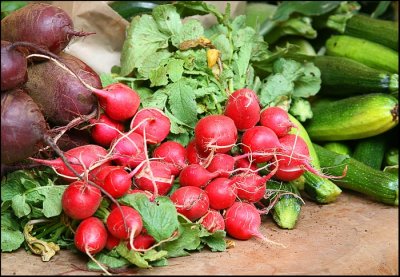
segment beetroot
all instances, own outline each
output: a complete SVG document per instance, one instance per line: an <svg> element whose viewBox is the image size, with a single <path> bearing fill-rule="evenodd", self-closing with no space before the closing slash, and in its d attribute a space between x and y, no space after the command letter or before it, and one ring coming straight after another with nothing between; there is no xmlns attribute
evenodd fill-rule
<svg viewBox="0 0 400 277"><path fill-rule="evenodd" d="M26 90L42 110L48 122L58 125L63 125L67 124L73 119L82 115L87 115L93 112L97 107L97 98L88 88L84 86L78 78L56 64L52 61L45 61L28 67L28 80L25 85ZM96 72L81 60L69 54L63 53L60 56L60 61L66 65L86 83L95 88L101 88L101 82L99 77Z"/></svg>
<svg viewBox="0 0 400 277"><path fill-rule="evenodd" d="M28 94L23 89L16 89L1 94L1 162L5 164L10 164L22 160L31 156L44 146L43 138L48 130L48 127L44 117L38 106Z"/></svg>
<svg viewBox="0 0 400 277"><path fill-rule="evenodd" d="M1 22L1 39L12 42L23 41L31 42L43 47L56 54L60 53L68 44L74 36L85 36L91 34L89 33L74 31L73 26L73 21L65 11L52 5L44 3L31 3L6 16Z"/></svg>
<svg viewBox="0 0 400 277"><path fill-rule="evenodd" d="M10 90L18 87L26 82L28 77L27 72L27 61L25 57L22 53L15 49L10 49L11 43L3 40L1 42L1 91Z"/></svg>

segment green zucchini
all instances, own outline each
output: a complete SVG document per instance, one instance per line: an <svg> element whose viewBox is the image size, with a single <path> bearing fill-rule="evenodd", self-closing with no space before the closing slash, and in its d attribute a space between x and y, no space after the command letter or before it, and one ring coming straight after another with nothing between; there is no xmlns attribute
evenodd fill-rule
<svg viewBox="0 0 400 277"><path fill-rule="evenodd" d="M383 70L394 73L398 73L398 52L380 44L364 39L342 35L332 35L326 42L326 54L332 56L338 56L350 58L366 65L372 68Z"/></svg>
<svg viewBox="0 0 400 277"><path fill-rule="evenodd" d="M272 215L273 219L279 227L286 229L294 229L300 214L303 202L301 198L299 190L293 185L289 182L278 182L273 180L269 180L267 184L267 193L269 193L269 197L267 199L269 205L273 205L272 210ZM277 200L276 197L280 197Z"/></svg>
<svg viewBox="0 0 400 277"><path fill-rule="evenodd" d="M310 138L314 141L335 141L359 139L374 136L385 132L395 127L398 123L398 100L391 95L379 93L371 94L359 95L333 101L328 104L324 103L312 105L313 118L307 121L304 125Z"/></svg>
<svg viewBox="0 0 400 277"><path fill-rule="evenodd" d="M301 62L308 61L312 62L321 70L321 89L318 94L320 95L339 96L339 97L370 93L383 93L398 92L398 74L375 69L367 66L361 63L345 57L329 56L309 56L297 54L292 54L287 57Z"/></svg>
<svg viewBox="0 0 400 277"><path fill-rule="evenodd" d="M341 193L342 192L340 188L330 180L319 176L306 170L303 175L305 179L304 188L304 192L314 201L318 203L323 204L334 202ZM291 131L292 134L298 134L306 143L308 147L311 161L311 164L315 169L320 170L320 166L319 161L317 154L314 149L313 145L307 132L299 121L291 115L289 113L289 118L291 121L297 128L293 128Z"/></svg>
<svg viewBox="0 0 400 277"><path fill-rule="evenodd" d="M352 157L357 160L375 169L380 170L382 166L382 163L384 159L386 147L386 134L382 134L380 135L367 138L357 141Z"/></svg>
<svg viewBox="0 0 400 277"><path fill-rule="evenodd" d="M394 166L399 164L399 149L396 147L392 147L388 149L385 154L385 165L388 166Z"/></svg>
<svg viewBox="0 0 400 277"><path fill-rule="evenodd" d="M378 43L395 50L398 51L399 32L398 23L394 21L375 18L366 15L358 14L354 14L348 20L342 21L340 17L332 17L328 19L327 26L338 31L344 35L361 38Z"/></svg>
<svg viewBox="0 0 400 277"><path fill-rule="evenodd" d="M340 142L328 142L323 145L323 147L329 150L340 154L349 155L351 154L351 150L350 146L344 143Z"/></svg>
<svg viewBox="0 0 400 277"><path fill-rule="evenodd" d="M339 154L326 149L321 146L314 144L321 166L327 174L336 175L336 176L341 175L347 165L347 170L346 174L343 178L333 181L342 188L352 190L368 196L375 200L386 204L398 206L398 175L388 173L374 169L346 155Z"/></svg>

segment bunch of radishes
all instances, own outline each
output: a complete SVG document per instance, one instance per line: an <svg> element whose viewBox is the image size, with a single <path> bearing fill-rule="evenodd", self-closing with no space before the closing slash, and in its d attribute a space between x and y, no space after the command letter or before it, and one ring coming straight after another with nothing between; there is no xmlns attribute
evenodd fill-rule
<svg viewBox="0 0 400 277"><path fill-rule="evenodd" d="M141 215L132 207L119 205L118 199L126 194L135 193L144 193L151 202L159 195L169 196L176 208L177 212L193 222L200 223L211 232L224 229L232 238L246 240L254 236L266 239L259 231L262 211L255 205L266 196L266 182L271 178L287 181L296 179L303 174L304 169L319 173L310 166L307 144L299 137L288 133L293 127L285 110L275 107L269 107L261 110L257 95L251 90L245 89L238 90L231 94L227 101L224 115L209 115L200 119L195 127L193 140L185 147L178 142L166 140L170 130L170 120L161 110L154 108L139 108L140 98L134 90L123 84L111 84L104 89L108 93L98 94L103 113L98 120L91 121L91 133L95 144L76 147L64 153L65 159L47 160L34 160L53 167L57 173L70 183L62 198L62 204L65 214L76 220L82 220L76 231L75 242L78 249L89 254L97 253L105 247L110 250L124 240L130 249L146 250L157 242L144 230ZM105 224L94 216L104 196L113 201ZM180 186L172 191L175 180Z"/></svg>

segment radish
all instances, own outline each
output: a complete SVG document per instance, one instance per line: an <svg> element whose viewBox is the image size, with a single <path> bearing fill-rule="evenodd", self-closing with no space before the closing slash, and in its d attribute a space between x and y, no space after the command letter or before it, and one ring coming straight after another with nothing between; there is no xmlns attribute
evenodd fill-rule
<svg viewBox="0 0 400 277"><path fill-rule="evenodd" d="M99 252L105 248L107 241L108 232L106 228L101 220L95 217L90 217L83 220L78 226L75 233L74 238L74 243L77 249L84 253L95 254Z"/></svg>
<svg viewBox="0 0 400 277"><path fill-rule="evenodd" d="M143 164L134 176L135 183L140 189L149 191L155 195L165 195L171 190L174 180L174 175L172 175L171 171L168 166L167 166L162 162L153 160Z"/></svg>
<svg viewBox="0 0 400 277"><path fill-rule="evenodd" d="M201 152L208 153L212 151L216 153L226 153L231 150L236 143L238 135L238 132L233 120L229 117L224 115L207 115L199 120L196 125L194 131L195 136L196 146Z"/></svg>
<svg viewBox="0 0 400 277"><path fill-rule="evenodd" d="M279 139L280 143L280 148L279 152L276 156L277 166L278 167L274 177L280 180L285 181L290 181L299 178L304 172L306 168L315 171L315 169L312 169L310 163L310 159L308 147L304 140L300 137L293 134L289 134Z"/></svg>
<svg viewBox="0 0 400 277"><path fill-rule="evenodd" d="M260 124L273 130L278 137L282 137L288 134L292 127L295 127L291 121L290 120L287 111L279 107L268 107L261 112L260 119Z"/></svg>
<svg viewBox="0 0 400 277"><path fill-rule="evenodd" d="M246 130L253 127L257 124L260 119L260 107L259 100L255 92L250 89L245 88L237 90L230 95L227 101L225 108L224 114L232 119L237 129L240 131Z"/></svg>
<svg viewBox="0 0 400 277"><path fill-rule="evenodd" d="M219 176L220 172L214 172L212 173L210 172L202 166L198 164L191 164L182 169L179 175L179 183L182 187L187 186L192 186L201 188L205 187L208 183L208 182L214 178Z"/></svg>
<svg viewBox="0 0 400 277"><path fill-rule="evenodd" d="M205 191L197 187L191 186L187 186L179 188L172 193L170 197L171 200L174 204L177 210L177 212L183 215L189 219L189 220L194 221L206 214L209 208L209 199Z"/></svg>
<svg viewBox="0 0 400 277"><path fill-rule="evenodd" d="M119 245L120 241L121 241L120 239L115 237L109 232L108 232L105 248L110 251Z"/></svg>
<svg viewBox="0 0 400 277"><path fill-rule="evenodd" d="M135 129L134 132L138 133L144 137L144 132L146 137L146 142L149 144L157 144L162 142L168 135L170 131L171 123L169 118L160 109L154 108L143 108L136 113L130 124L130 130Z"/></svg>
<svg viewBox="0 0 400 277"><path fill-rule="evenodd" d="M201 164L203 160L207 157L207 154L200 151L196 148L196 142L195 140L191 140L186 147L186 159L188 160L189 164Z"/></svg>
<svg viewBox="0 0 400 277"><path fill-rule="evenodd" d="M199 223L205 227L208 231L212 233L218 230L225 230L225 224L224 219L220 212L215 210L209 210L206 215L201 218L200 217Z"/></svg>
<svg viewBox="0 0 400 277"><path fill-rule="evenodd" d="M257 171L258 167L257 166L254 162L250 162L247 157L240 158L236 158L235 156L235 170L237 170L239 172L253 172Z"/></svg>
<svg viewBox="0 0 400 277"><path fill-rule="evenodd" d="M258 174L246 172L233 176L231 180L233 184L237 189L237 195L241 200L245 200L249 202L257 202L261 200L264 196L266 191L266 183L271 176L267 175L262 177Z"/></svg>
<svg viewBox="0 0 400 277"><path fill-rule="evenodd" d="M107 115L112 119L119 121L124 121L129 119L133 117L136 113L139 107L140 103L140 98L137 92L133 90L125 84L119 83L114 83L105 87L103 90L95 89L92 90L94 94L98 97L100 105L104 110Z"/></svg>
<svg viewBox="0 0 400 277"><path fill-rule="evenodd" d="M119 239L131 239L131 241L142 231L143 225L142 219L140 215L136 210L131 207L127 206L121 206L121 209L113 209L110 213L107 218L106 225L109 232L115 237ZM124 223L125 218L126 227Z"/></svg>
<svg viewBox="0 0 400 277"><path fill-rule="evenodd" d="M259 229L261 224L261 217L259 211L255 208L253 204L242 202L235 202L231 207L227 209L224 217L225 221L225 229L228 235L236 239L243 240L247 240L255 236L255 237L264 238L264 236L260 233Z"/></svg>
<svg viewBox="0 0 400 277"><path fill-rule="evenodd" d="M97 163L101 163L101 166L111 165L111 161L108 161L106 157L108 153L106 149L100 146L92 144L81 146L69 150L64 152L64 156L74 169L80 174L87 173L89 168ZM30 158L32 160L44 165L50 166L67 181L71 182L77 179L77 177L65 164L63 160L59 158L52 160L46 160L42 159Z"/></svg>
<svg viewBox="0 0 400 277"><path fill-rule="evenodd" d="M233 185L233 181L227 178L220 177L211 181L205 188L205 190L208 196L211 209L220 210L226 209L233 205L236 199L237 193L237 188Z"/></svg>
<svg viewBox="0 0 400 277"><path fill-rule="evenodd" d="M108 166L103 166L97 167L90 171L88 179L93 182L99 186L103 186L104 180L111 171L117 169L121 169L124 167L112 165L106 165Z"/></svg>
<svg viewBox="0 0 400 277"><path fill-rule="evenodd" d="M91 129L91 137L95 143L104 147L109 147L111 143L115 138L119 136L120 132L124 132L124 125L120 122L113 120L103 113L99 117L99 119L90 119L89 121L93 126Z"/></svg>
<svg viewBox="0 0 400 277"><path fill-rule="evenodd" d="M121 135L114 140L111 145L113 160L117 164L126 167L134 168L140 164L140 163L146 159L146 155L145 151L144 140L141 135L134 132L129 133L125 133Z"/></svg>
<svg viewBox="0 0 400 277"><path fill-rule="evenodd" d="M138 236L137 235L133 241L133 248L129 245L126 247L129 249L133 249L136 251L143 251L148 249L155 244L156 240L151 235L141 232Z"/></svg>
<svg viewBox="0 0 400 277"><path fill-rule="evenodd" d="M222 153L218 153L213 156L213 157L209 164L206 168L209 172L220 172L219 177L229 177L231 173L234 169L235 162L235 158L230 155Z"/></svg>
<svg viewBox="0 0 400 277"><path fill-rule="evenodd" d="M153 158L162 158L164 163L170 168L172 174L176 176L180 173L181 169L187 165L186 156L186 151L185 147L181 144L177 142L173 141L167 141L162 143L154 149L153 154Z"/></svg>
<svg viewBox="0 0 400 277"><path fill-rule="evenodd" d="M112 197L117 198L121 197L126 194L131 187L132 183L132 179L131 175L122 168L118 168L113 170L112 170L108 173L104 179L103 183L101 186L105 191L109 193Z"/></svg>
<svg viewBox="0 0 400 277"><path fill-rule="evenodd" d="M61 202L64 213L68 216L73 219L80 220L87 218L93 215L99 207L102 199L101 192L98 188L90 185L83 181L75 181L68 186L63 193Z"/></svg>
<svg viewBox="0 0 400 277"><path fill-rule="evenodd" d="M242 137L242 144L241 148L244 153L255 153L257 154L250 157L257 163L267 162L272 159L274 154L280 145L279 140L277 136L270 128L262 126L256 126L245 131Z"/></svg>

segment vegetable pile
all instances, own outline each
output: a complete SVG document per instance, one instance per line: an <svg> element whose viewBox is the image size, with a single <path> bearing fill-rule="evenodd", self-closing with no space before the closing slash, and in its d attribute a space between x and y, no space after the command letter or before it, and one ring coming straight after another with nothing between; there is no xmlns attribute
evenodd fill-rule
<svg viewBox="0 0 400 277"><path fill-rule="evenodd" d="M320 204L333 203L347 188L388 205L398 205L398 144L387 136L398 130L398 78L397 49L391 40L392 25L386 20L368 18L370 24L386 26L388 41L383 44L368 39L368 34L354 31L367 16L358 14L359 6L356 2L329 1L326 5L283 1L279 6L265 4L254 10L249 2L247 12L264 13L230 18L230 4L223 14L212 5L197 1L178 1L172 4L156 4L149 12L132 17L122 51L120 66L115 66L110 74L99 75L81 60L63 51L73 37L96 34L74 30L72 21L63 10L48 4L29 4L2 18L1 72L2 200L1 246L4 253L23 247L48 262L62 247L85 253L89 258L88 269L108 273L132 266L143 268L167 265L170 258L188 255L206 248L212 251L223 251L234 246L233 241L256 238L275 247L285 247L285 242L271 240L259 230L263 218L270 215L280 228L295 229L305 197ZM309 40L316 38L319 30L332 32L317 55ZM187 16L212 14L218 23L206 29L199 20ZM44 21L40 14L52 23L50 30ZM379 53L383 59L371 55L369 51Z"/></svg>

